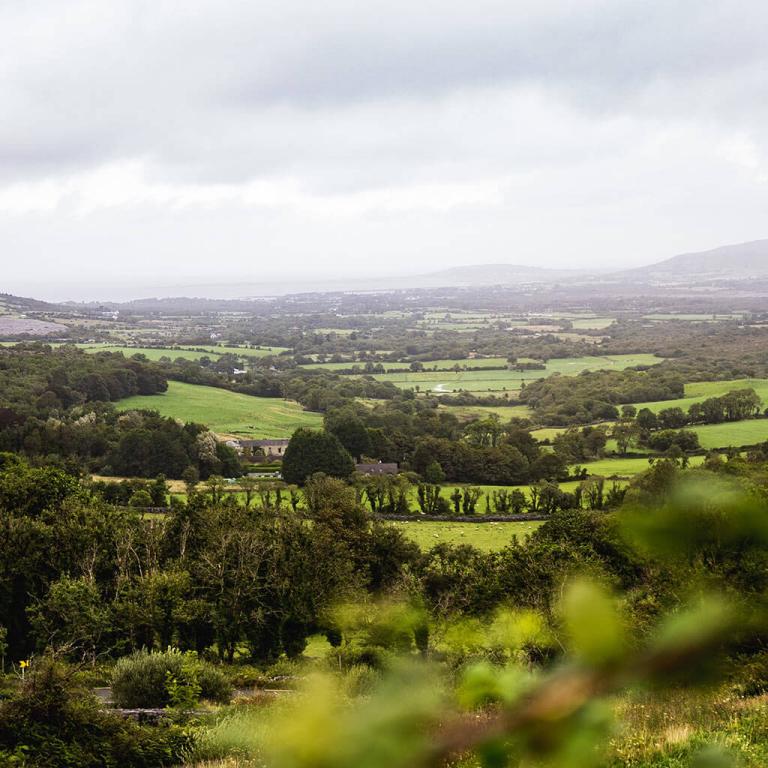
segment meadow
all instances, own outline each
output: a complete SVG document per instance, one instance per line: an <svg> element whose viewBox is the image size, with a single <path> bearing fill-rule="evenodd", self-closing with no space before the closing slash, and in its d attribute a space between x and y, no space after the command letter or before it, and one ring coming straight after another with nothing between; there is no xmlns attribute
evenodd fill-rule
<svg viewBox="0 0 768 768"><path fill-rule="evenodd" d="M698 434L701 447L705 449L727 448L732 447L736 448L756 445L768 441L768 419L753 419L741 421L719 424L703 425L689 428Z"/></svg>
<svg viewBox="0 0 768 768"><path fill-rule="evenodd" d="M689 383L685 385L685 397L673 400L646 402L634 404L638 409L647 408L656 413L663 409L679 407L687 411L693 404L702 402L709 398L722 396L734 390L753 388L763 401L764 405L768 404L768 379L739 379L735 380L700 382Z"/></svg>
<svg viewBox="0 0 768 768"><path fill-rule="evenodd" d="M478 523L421 521L392 523L425 552L438 544L449 544L453 545L468 544L484 552L500 550L512 542L513 537L522 540L536 530L542 523L538 521L532 521L497 523Z"/></svg>
<svg viewBox="0 0 768 768"><path fill-rule="evenodd" d="M572 320L572 326L574 330L603 330L609 327L615 322L615 318L609 317L597 317L593 318L577 318Z"/></svg>
<svg viewBox="0 0 768 768"><path fill-rule="evenodd" d="M483 418L493 415L498 417L503 424L514 418L519 418L528 419L532 417L532 412L529 407L524 405L510 406L464 406L444 405L440 404L439 411L447 411L455 415L458 419L463 421L478 417Z"/></svg>
<svg viewBox="0 0 768 768"><path fill-rule="evenodd" d="M715 313L711 314L681 313L651 313L643 316L643 319L655 321L667 321L678 320L690 322L716 322L742 319L743 315L741 313L719 314Z"/></svg>
<svg viewBox="0 0 768 768"><path fill-rule="evenodd" d="M137 354L142 354L150 360L158 360L164 357L174 360L178 358L197 360L203 357L217 358L225 354L232 354L244 357L262 357L283 352L286 348L271 347L255 348L209 345L204 345L193 348L178 348L138 347L123 345L95 344L78 344L77 346L89 352L98 352L102 351L115 352L121 352L127 357Z"/></svg>
<svg viewBox="0 0 768 768"><path fill-rule="evenodd" d="M489 357L487 358L442 359L422 362L426 372L435 369L442 370L451 368L455 366L475 370L490 369L509 366L505 357ZM327 363L312 363L301 366L302 368L332 370L348 370L356 367L362 372L366 362ZM382 362L385 371L398 371L410 366L410 362Z"/></svg>
<svg viewBox="0 0 768 768"><path fill-rule="evenodd" d="M577 466L588 471L589 475L611 478L629 478L648 470L650 466L647 457L617 457L613 458L606 458L595 461L582 463ZM688 463L692 467L700 466L705 460L705 456L691 456Z"/></svg>
<svg viewBox="0 0 768 768"><path fill-rule="evenodd" d="M302 427L321 427L322 415L306 411L297 403L279 398L260 398L215 388L170 381L167 392L159 395L136 396L119 401L116 406L119 410L144 409L156 410L163 415L186 422L194 422L208 425L215 433L259 438L281 438L290 437L295 429Z"/></svg>
<svg viewBox="0 0 768 768"><path fill-rule="evenodd" d="M507 369L490 371L474 370L455 372L386 373L373 376L380 381L388 381L403 389L417 388L437 394L464 391L476 393L506 391L519 391L525 382L545 378L557 374L568 376L591 370L620 370L635 366L650 366L661 362L660 358L650 354L636 354L634 355L590 356L574 358L550 359L544 369L536 370L516 371Z"/></svg>
<svg viewBox="0 0 768 768"><path fill-rule="evenodd" d="M516 490L522 492L526 499L530 499L530 493L531 484L511 486L477 485L470 486L482 490L483 495L477 505L476 514L486 514L486 501L494 491L505 490L510 492ZM440 495L450 502L450 498L455 489L464 487L470 484L454 483L446 483L441 486ZM408 491L408 497L412 510L418 512L418 502L417 485L412 485ZM572 493L580 484L581 480L571 480L557 484L562 491Z"/></svg>
<svg viewBox="0 0 768 768"><path fill-rule="evenodd" d="M288 349L284 347L266 347L258 348L211 345L204 345L192 347L153 347L99 343L78 343L74 345L89 353L106 352L121 353L127 358L139 353L152 361L158 361L164 358L174 360L180 358L191 360L198 360L204 357L218 358L225 354L232 354L244 357L250 357L254 358L280 354ZM13 346L19 342L7 341L0 342L0 346ZM55 342L50 346L62 346L62 342Z"/></svg>

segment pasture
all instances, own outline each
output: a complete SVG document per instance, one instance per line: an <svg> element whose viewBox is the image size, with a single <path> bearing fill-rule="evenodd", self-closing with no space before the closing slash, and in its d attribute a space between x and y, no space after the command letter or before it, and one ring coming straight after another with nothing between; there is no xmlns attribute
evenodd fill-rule
<svg viewBox="0 0 768 768"><path fill-rule="evenodd" d="M84 343L76 345L88 352L122 352L127 358L136 354L143 354L147 359L155 361L166 358L173 360L180 358L192 360L198 360L204 357L217 358L225 354L233 354L243 357L262 357L283 352L285 348L275 347L255 348L212 345L205 345L198 347L137 347L125 345L115 345L95 343L91 344Z"/></svg>
<svg viewBox="0 0 768 768"><path fill-rule="evenodd" d="M609 317L597 317L593 318L577 318L572 320L572 326L574 330L603 330L609 327L615 322L615 318Z"/></svg>
<svg viewBox="0 0 768 768"><path fill-rule="evenodd" d="M440 405L438 410L451 412L460 420L467 420L475 418L486 418L491 415L498 416L502 423L506 423L513 418L522 418L526 419L531 418L532 413L528 406L523 405L511 406L464 406Z"/></svg>
<svg viewBox="0 0 768 768"><path fill-rule="evenodd" d="M752 419L742 421L718 424L696 426L688 428L698 434L701 447L705 449L712 449L751 446L768 441L768 419Z"/></svg>
<svg viewBox="0 0 768 768"><path fill-rule="evenodd" d="M638 409L647 408L656 413L665 409L679 407L686 411L694 404L702 402L709 398L722 396L734 390L753 388L763 401L764 407L768 402L768 379L737 379L739 380L699 382L689 383L685 385L685 397L673 400L647 402L635 404Z"/></svg>
<svg viewBox="0 0 768 768"><path fill-rule="evenodd" d="M611 478L629 478L648 470L650 465L647 457L616 457L614 458L606 458L595 461L578 464L582 469L586 469L590 475ZM705 461L705 456L691 456L688 463L692 467L701 465ZM575 467L571 467L572 472Z"/></svg>
<svg viewBox="0 0 768 768"><path fill-rule="evenodd" d="M136 396L119 401L116 406L119 410L144 409L156 410L163 415L183 421L205 424L217 433L260 438L289 438L298 427L320 427L323 423L321 414L306 411L297 403L279 398L260 398L216 388L171 381L167 392L159 395Z"/></svg>
<svg viewBox="0 0 768 768"><path fill-rule="evenodd" d="M495 491L501 490L522 492L526 499L530 499L530 484L515 486L473 485L471 487L478 488L484 493L477 505L476 514L483 515L486 511L486 500ZM450 502L450 498L455 489L464 487L469 484L455 483L447 483L441 486L440 495ZM408 499L412 510L419 511L417 485L412 485L408 490ZM565 481L558 484L561 491L572 493L580 484L580 480ZM495 514L492 509L491 514Z"/></svg>
<svg viewBox="0 0 768 768"><path fill-rule="evenodd" d="M490 371L472 370L453 372L386 373L373 376L380 381L388 381L403 389L417 389L435 394L444 394L460 391L477 393L492 392L518 392L525 382L546 378L555 374L570 376L592 370L620 370L635 366L650 366L661 362L660 358L650 354L591 356L575 358L551 359L544 369L536 370L516 371L507 369Z"/></svg>
<svg viewBox="0 0 768 768"><path fill-rule="evenodd" d="M468 369L472 370L505 367L509 366L505 357L490 357L486 358L443 359L422 362L425 371L450 369L458 366L463 369ZM334 371L358 368L361 374L367 362L356 361L352 362L332 363L331 362L306 364L300 367L312 369L321 369ZM392 362L386 361L381 363L385 371L398 371L410 367L410 362Z"/></svg>
<svg viewBox="0 0 768 768"><path fill-rule="evenodd" d="M512 542L515 537L522 541L539 527L542 523L538 521L532 521L497 523L443 522L426 520L422 521L394 522L390 524L398 528L425 552L438 544L449 544L454 545L467 544L485 552L500 550Z"/></svg>

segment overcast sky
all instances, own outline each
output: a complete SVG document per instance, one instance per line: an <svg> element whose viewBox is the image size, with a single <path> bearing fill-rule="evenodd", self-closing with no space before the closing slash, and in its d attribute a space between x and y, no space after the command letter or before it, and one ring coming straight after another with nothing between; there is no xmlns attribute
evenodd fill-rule
<svg viewBox="0 0 768 768"><path fill-rule="evenodd" d="M0 0L0 289L55 298L84 297L115 281L110 297L147 294L146 286L420 272L461 264L514 263L542 266L634 266L721 244L768 237L768 4L760 0L316 0Z"/></svg>

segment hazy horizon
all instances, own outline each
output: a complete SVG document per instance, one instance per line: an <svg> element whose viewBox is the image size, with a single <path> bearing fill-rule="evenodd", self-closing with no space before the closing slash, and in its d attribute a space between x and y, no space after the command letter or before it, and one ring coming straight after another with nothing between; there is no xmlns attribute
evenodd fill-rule
<svg viewBox="0 0 768 768"><path fill-rule="evenodd" d="M568 6L549 0L420 3L281 0L146 4L137 0L78 0L64 4L43 0L12 0L0 9L0 290L54 298L109 298L158 288L290 281L300 285L326 276L365 279L430 272L453 266L504 263L556 268L620 269L658 262L674 255L765 237L765 202L768 189L768 111L763 98L768 52L762 41L768 6L749 0L734 14L730 3L583 0Z"/></svg>

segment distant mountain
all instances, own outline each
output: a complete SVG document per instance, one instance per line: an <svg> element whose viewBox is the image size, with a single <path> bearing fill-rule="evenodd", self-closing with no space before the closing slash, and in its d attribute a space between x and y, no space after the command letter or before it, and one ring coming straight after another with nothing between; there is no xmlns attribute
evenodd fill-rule
<svg viewBox="0 0 768 768"><path fill-rule="evenodd" d="M723 246L707 251L682 254L656 264L617 273L614 277L646 280L652 282L699 282L713 280L745 280L757 278L768 278L768 239Z"/></svg>
<svg viewBox="0 0 768 768"><path fill-rule="evenodd" d="M50 311L56 309L56 305L36 299L25 297L21 297L6 293L0 292L0 313L12 311L15 312L38 311Z"/></svg>

